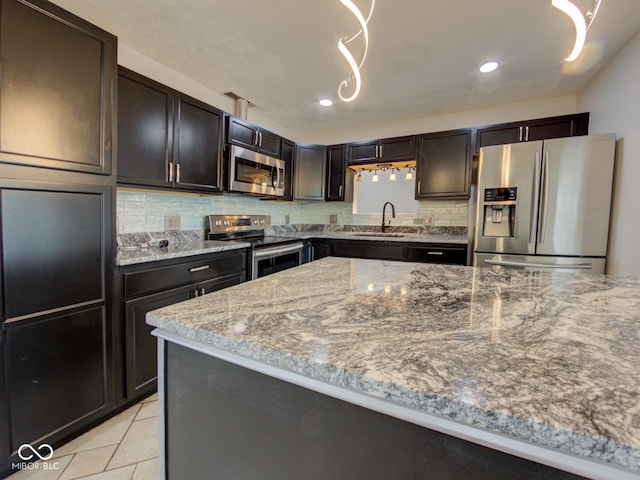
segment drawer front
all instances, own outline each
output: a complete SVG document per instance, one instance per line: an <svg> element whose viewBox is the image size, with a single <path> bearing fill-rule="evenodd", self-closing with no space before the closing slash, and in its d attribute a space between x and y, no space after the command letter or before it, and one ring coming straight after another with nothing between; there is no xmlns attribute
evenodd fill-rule
<svg viewBox="0 0 640 480"><path fill-rule="evenodd" d="M414 262L450 264L465 265L467 257L466 250L466 246L444 246L440 247L436 246L422 247L417 247L409 246L407 249L407 261Z"/></svg>
<svg viewBox="0 0 640 480"><path fill-rule="evenodd" d="M124 296L128 298L142 294L168 289L191 283L195 283L215 277L238 272L244 272L246 267L244 252L212 257L204 256L200 259L193 259L187 262L161 267L151 268L142 271L124 272Z"/></svg>

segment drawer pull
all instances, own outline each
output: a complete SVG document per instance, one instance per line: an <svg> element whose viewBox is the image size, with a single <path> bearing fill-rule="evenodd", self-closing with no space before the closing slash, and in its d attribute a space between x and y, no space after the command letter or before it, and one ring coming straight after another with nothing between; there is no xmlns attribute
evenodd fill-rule
<svg viewBox="0 0 640 480"><path fill-rule="evenodd" d="M444 252L440 251L428 251L427 254L430 255L440 255L440 256L444 255Z"/></svg>
<svg viewBox="0 0 640 480"><path fill-rule="evenodd" d="M190 267L189 272L193 273L206 270L210 268L210 266L208 265L204 265L202 266L191 268Z"/></svg>

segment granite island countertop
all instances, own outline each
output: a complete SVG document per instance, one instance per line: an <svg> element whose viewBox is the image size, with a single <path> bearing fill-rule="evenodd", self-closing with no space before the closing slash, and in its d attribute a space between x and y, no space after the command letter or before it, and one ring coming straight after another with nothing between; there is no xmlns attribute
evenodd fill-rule
<svg viewBox="0 0 640 480"><path fill-rule="evenodd" d="M618 468L635 478L640 469L640 279L599 275L531 272L330 257L149 313L146 321L164 331L322 382L500 436Z"/></svg>

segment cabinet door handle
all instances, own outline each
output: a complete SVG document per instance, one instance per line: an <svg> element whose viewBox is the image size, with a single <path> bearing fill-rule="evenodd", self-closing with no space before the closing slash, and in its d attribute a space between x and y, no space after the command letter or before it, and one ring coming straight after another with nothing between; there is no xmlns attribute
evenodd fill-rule
<svg viewBox="0 0 640 480"><path fill-rule="evenodd" d="M379 145L376 145L375 148L375 158L379 158L379 154L378 153L379 149Z"/></svg>
<svg viewBox="0 0 640 480"><path fill-rule="evenodd" d="M210 268L210 266L208 265L202 265L204 266L194 267L189 269L189 272L193 273L206 270Z"/></svg>
<svg viewBox="0 0 640 480"><path fill-rule="evenodd" d="M198 295L198 291L199 290L195 289L190 292L190 298L196 298Z"/></svg>
<svg viewBox="0 0 640 480"><path fill-rule="evenodd" d="M519 129L519 140L517 140L521 142L523 138L523 126L520 126Z"/></svg>
<svg viewBox="0 0 640 480"><path fill-rule="evenodd" d="M418 180L417 185L417 189L418 193L421 193L421 182L422 181Z"/></svg>
<svg viewBox="0 0 640 480"><path fill-rule="evenodd" d="M529 141L529 126L526 126L525 129L525 141Z"/></svg>
<svg viewBox="0 0 640 480"><path fill-rule="evenodd" d="M263 133L259 132L257 134L257 144L258 146L262 146L262 134Z"/></svg>
<svg viewBox="0 0 640 480"><path fill-rule="evenodd" d="M430 255L437 255L441 256L444 255L444 252L440 251L428 251L427 254Z"/></svg>
<svg viewBox="0 0 640 480"><path fill-rule="evenodd" d="M337 196L342 197L343 187L343 185L340 185L339 188L339 195Z"/></svg>
<svg viewBox="0 0 640 480"><path fill-rule="evenodd" d="M168 165L168 182L173 182L173 162L169 162Z"/></svg>
<svg viewBox="0 0 640 480"><path fill-rule="evenodd" d="M258 144L259 134L257 130L254 132L255 136L253 142L254 145L257 146L258 146Z"/></svg>
<svg viewBox="0 0 640 480"><path fill-rule="evenodd" d="M203 288L202 287L199 291L199 295L204 296L205 294L205 289Z"/></svg>
<svg viewBox="0 0 640 480"><path fill-rule="evenodd" d="M384 145L380 145L379 150L379 158L382 159L383 157L383 149Z"/></svg>
<svg viewBox="0 0 640 480"><path fill-rule="evenodd" d="M180 183L180 165L178 162L176 165L176 183Z"/></svg>

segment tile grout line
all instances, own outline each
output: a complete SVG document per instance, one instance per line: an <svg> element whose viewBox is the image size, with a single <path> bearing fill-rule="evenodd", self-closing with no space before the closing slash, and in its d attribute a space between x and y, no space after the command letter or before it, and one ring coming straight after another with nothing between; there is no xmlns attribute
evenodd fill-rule
<svg viewBox="0 0 640 480"><path fill-rule="evenodd" d="M72 455L71 459L67 464L63 470L58 476L56 479L57 480L61 478L64 474L64 473L69 467L73 461L77 453L76 451L76 453L72 453ZM64 458L63 456L62 458Z"/></svg>
<svg viewBox="0 0 640 480"><path fill-rule="evenodd" d="M136 417L142 408L142 404L138 404L139 407L135 414L132 416L132 420L117 445L112 454L106 463L104 470L103 468L103 472L109 471L108 467L113 458L118 450L118 449L126 437L126 436L134 422ZM114 468L110 470L115 470ZM124 467L125 465L121 466Z"/></svg>

